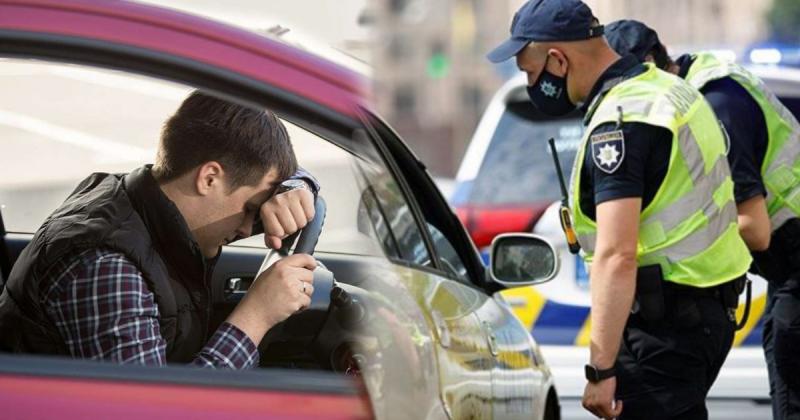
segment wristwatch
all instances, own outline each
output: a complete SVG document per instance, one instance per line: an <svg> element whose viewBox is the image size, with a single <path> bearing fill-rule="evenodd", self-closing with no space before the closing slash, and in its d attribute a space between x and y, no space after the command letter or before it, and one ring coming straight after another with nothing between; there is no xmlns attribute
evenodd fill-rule
<svg viewBox="0 0 800 420"><path fill-rule="evenodd" d="M595 365L587 364L585 366L585 375L587 380L592 383L597 383L603 380L607 379L616 375L615 370L615 365L607 369L599 369L594 366Z"/></svg>
<svg viewBox="0 0 800 420"><path fill-rule="evenodd" d="M285 192L290 191L297 189L311 190L305 180L299 179L288 179L279 184L277 191L278 194Z"/></svg>

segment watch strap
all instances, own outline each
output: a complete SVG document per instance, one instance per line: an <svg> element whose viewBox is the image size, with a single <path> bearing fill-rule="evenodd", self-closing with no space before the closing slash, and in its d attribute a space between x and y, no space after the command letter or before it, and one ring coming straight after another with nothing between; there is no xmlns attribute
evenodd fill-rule
<svg viewBox="0 0 800 420"><path fill-rule="evenodd" d="M586 379L591 382L596 383L609 378L616 376L616 365L606 369L598 369L594 366L590 364L586 364L585 369Z"/></svg>

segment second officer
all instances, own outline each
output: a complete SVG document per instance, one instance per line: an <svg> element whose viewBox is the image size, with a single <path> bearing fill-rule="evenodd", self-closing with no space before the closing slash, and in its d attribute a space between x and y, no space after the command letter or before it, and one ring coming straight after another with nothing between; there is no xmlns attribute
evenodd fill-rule
<svg viewBox="0 0 800 420"><path fill-rule="evenodd" d="M720 59L708 52L685 54L672 61L654 30L635 20L621 20L608 25L606 34L610 45L618 51L633 54L643 61L653 60L658 67L684 78L703 93L727 132L730 142L729 159L737 204L740 233L752 252L759 274L769 281L769 301L764 315L763 342L768 368L773 415L776 420L800 417L800 359L796 356L800 345L800 243L800 182L797 176L800 152L800 123L757 76L740 66Z"/></svg>

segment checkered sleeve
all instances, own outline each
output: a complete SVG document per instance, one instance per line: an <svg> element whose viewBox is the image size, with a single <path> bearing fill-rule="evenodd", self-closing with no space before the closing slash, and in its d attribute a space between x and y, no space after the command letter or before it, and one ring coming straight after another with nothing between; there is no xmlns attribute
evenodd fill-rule
<svg viewBox="0 0 800 420"><path fill-rule="evenodd" d="M257 366L259 361L259 354L255 345L251 339L242 331L232 324L225 322L219 327L206 345L193 361L192 364L196 366L219 368L244 369Z"/></svg>
<svg viewBox="0 0 800 420"><path fill-rule="evenodd" d="M75 256L64 257L51 267L44 278L52 280L43 282L41 301L49 319L56 327L73 357L112 361L124 363L162 366L166 364L166 342L160 333L158 319L159 315L154 296L148 289L141 273L135 265L122 254L110 250L94 249L85 251ZM258 353L253 342L242 332L230 324L223 324L193 362L197 366L242 369L257 365Z"/></svg>

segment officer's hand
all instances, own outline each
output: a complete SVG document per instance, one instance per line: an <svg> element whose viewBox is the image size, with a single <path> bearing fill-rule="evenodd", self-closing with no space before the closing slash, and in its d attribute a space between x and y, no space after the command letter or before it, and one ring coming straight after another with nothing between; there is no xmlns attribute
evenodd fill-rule
<svg viewBox="0 0 800 420"><path fill-rule="evenodd" d="M621 414L623 407L622 401L618 400L614 401L616 385L616 377L612 377L596 383L587 382L582 401L583 407L599 418L608 419L613 419Z"/></svg>
<svg viewBox="0 0 800 420"><path fill-rule="evenodd" d="M266 246L275 249L280 248L282 239L305 227L315 214L313 193L304 189L296 189L275 195L262 205L260 209L260 215L264 229Z"/></svg>
<svg viewBox="0 0 800 420"><path fill-rule="evenodd" d="M310 304L310 297L313 292L313 271L317 265L316 259L306 254L294 254L276 262L255 279L245 296L229 317L228 322L236 326L247 334L256 345L260 342L266 332L276 324L282 321Z"/></svg>

